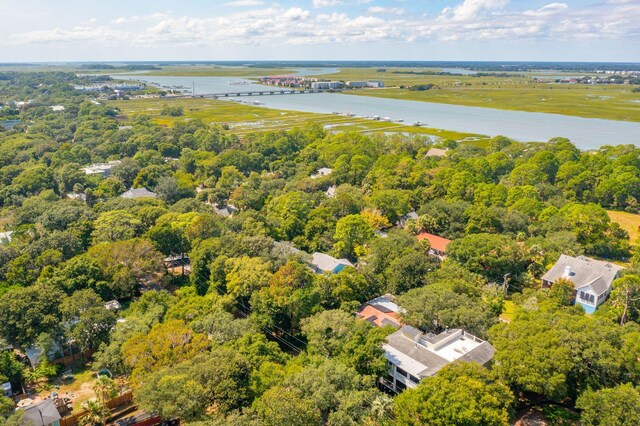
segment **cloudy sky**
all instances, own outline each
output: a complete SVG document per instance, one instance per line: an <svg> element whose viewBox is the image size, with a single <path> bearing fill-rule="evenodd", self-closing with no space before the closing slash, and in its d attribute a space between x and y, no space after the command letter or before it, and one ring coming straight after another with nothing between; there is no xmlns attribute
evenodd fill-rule
<svg viewBox="0 0 640 426"><path fill-rule="evenodd" d="M0 0L0 62L23 61L194 60L499 60L640 61L640 0L307 0L303 1L229 0Z"/></svg>

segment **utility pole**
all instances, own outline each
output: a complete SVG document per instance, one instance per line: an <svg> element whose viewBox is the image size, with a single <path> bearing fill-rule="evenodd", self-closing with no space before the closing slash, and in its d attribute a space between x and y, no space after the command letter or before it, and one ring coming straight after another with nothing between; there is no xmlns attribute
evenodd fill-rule
<svg viewBox="0 0 640 426"><path fill-rule="evenodd" d="M503 277L503 286L504 296L506 296L509 285L508 284L508 278L509 278L511 274L510 273L506 273Z"/></svg>

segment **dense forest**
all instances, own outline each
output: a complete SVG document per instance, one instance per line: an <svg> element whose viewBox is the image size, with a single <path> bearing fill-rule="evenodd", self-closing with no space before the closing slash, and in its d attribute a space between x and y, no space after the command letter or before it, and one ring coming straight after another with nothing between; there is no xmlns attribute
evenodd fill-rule
<svg viewBox="0 0 640 426"><path fill-rule="evenodd" d="M314 123L287 131L258 132L240 138L224 127L187 119L165 128L144 115L122 117L120 111L72 88L84 82L73 73L0 73L0 119L21 121L11 130L0 131L0 232L12 232L10 240L0 244L0 345L15 349L0 351L0 383L8 381L17 389L40 375L52 377L61 372L47 362L71 351L92 351L92 370L106 369L127 382L140 409L189 424L270 425L503 425L531 406L586 425L640 424L640 255L627 232L609 218L607 210L640 212L640 148L605 140L598 151L582 152L564 138L526 145L498 135L485 146L449 140L436 142L417 136L328 132ZM472 363L454 363L396 397L380 391L376 381L388 368L381 344L393 330L356 319L354 312L366 301L386 293L397 295L404 322L434 333L460 327L490 342L497 349L491 369ZM604 259L626 266L607 301L591 316L574 304L565 284L540 289L540 278L563 254ZM314 274L307 266L306 253L323 252L354 264L335 274ZM424 231L453 240L443 263L428 254L429 246L415 237ZM0 397L0 424L22 424L9 399ZM40 368L29 368L20 354L33 346L42 349ZM116 160L109 176L85 173L84 166ZM130 188L145 188L158 196L132 199L119 196ZM498 320L508 302L515 307L510 322ZM419 217L400 228L395 223L410 211ZM444 157L426 156L432 147L449 149ZM104 306L116 299L124 308L118 312ZM331 174L312 179L319 168L331 168ZM224 206L234 206L232 215L219 214ZM167 268L166 257L174 259L174 268Z"/></svg>

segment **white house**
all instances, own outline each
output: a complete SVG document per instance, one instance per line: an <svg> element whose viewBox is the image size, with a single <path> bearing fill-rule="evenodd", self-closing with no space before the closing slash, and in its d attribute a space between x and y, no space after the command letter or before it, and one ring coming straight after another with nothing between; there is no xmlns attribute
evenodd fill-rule
<svg viewBox="0 0 640 426"><path fill-rule="evenodd" d="M325 272L334 274L339 272L348 266L354 267L354 265L346 259L337 259L329 255L318 252L313 253L309 262L310 267L315 273L320 274L325 273Z"/></svg>
<svg viewBox="0 0 640 426"><path fill-rule="evenodd" d="M489 343L478 338L460 329L448 330L437 335L430 333L423 333L412 326L404 325L396 332L388 336L387 343L383 346L389 367L388 375L380 379L381 385L396 393L408 388L415 388L420 381L426 377L434 376L443 367L455 361L472 362L487 366L492 359L496 349Z"/></svg>
<svg viewBox="0 0 640 426"><path fill-rule="evenodd" d="M11 242L12 238L13 231L7 231L5 232L0 232L0 244L3 244Z"/></svg>
<svg viewBox="0 0 640 426"><path fill-rule="evenodd" d="M334 184L333 186L330 186L325 193L325 194L328 198L332 198L335 197L335 193L337 188Z"/></svg>
<svg viewBox="0 0 640 426"><path fill-rule="evenodd" d="M608 262L600 261L583 256L573 257L563 254L552 268L547 273L542 276L542 287L549 287L559 279L566 279L570 281L574 284L575 294L575 303L581 305L587 313L592 313L604 302L611 292L613 281L619 277L619 274L623 267Z"/></svg>
<svg viewBox="0 0 640 426"><path fill-rule="evenodd" d="M111 169L122 162L119 160L115 160L107 163L98 163L90 165L81 169L86 175L90 175L97 174L104 176L102 177L107 177L111 175Z"/></svg>
<svg viewBox="0 0 640 426"><path fill-rule="evenodd" d="M310 177L313 179L317 179L323 177L328 176L332 173L332 169L328 168L319 168L316 173L311 175Z"/></svg>
<svg viewBox="0 0 640 426"><path fill-rule="evenodd" d="M339 89L342 85L342 83L337 81L324 81L322 82L315 82L311 83L311 89L316 90Z"/></svg>

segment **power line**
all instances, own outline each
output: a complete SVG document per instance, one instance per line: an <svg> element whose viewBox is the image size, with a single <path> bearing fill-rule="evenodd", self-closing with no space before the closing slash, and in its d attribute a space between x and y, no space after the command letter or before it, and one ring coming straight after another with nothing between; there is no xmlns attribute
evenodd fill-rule
<svg viewBox="0 0 640 426"><path fill-rule="evenodd" d="M295 351L299 353L304 352L304 349L299 347L288 341L279 337L274 331L269 329L268 326L259 326L262 330L272 337ZM241 311L235 304L232 308L236 312L245 318L247 318L253 311L241 301L236 302L246 310L246 312ZM284 330L279 327L274 325L273 327L277 329L299 342L306 347L306 343ZM230 295L216 286L213 286L220 296ZM197 284L206 285L203 279L196 275L195 278ZM183 258L180 266L184 267L186 263Z"/></svg>

